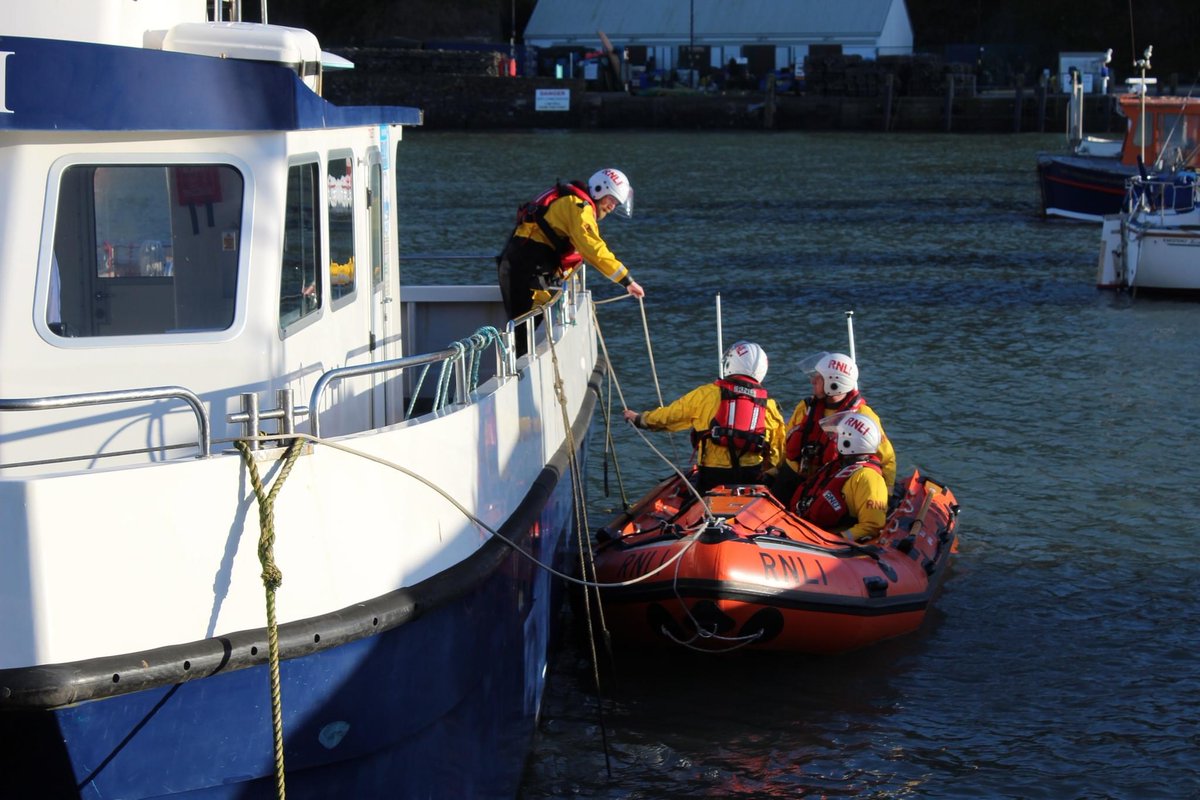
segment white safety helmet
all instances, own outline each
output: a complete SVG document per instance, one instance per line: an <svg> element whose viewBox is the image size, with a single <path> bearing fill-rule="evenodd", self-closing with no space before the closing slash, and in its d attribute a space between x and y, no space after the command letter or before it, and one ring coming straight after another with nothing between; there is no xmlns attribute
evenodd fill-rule
<svg viewBox="0 0 1200 800"><path fill-rule="evenodd" d="M839 395L855 390L858 386L858 369L853 359L842 353L821 352L808 357L801 361L800 366L801 371L810 375L820 375L824 382L825 395Z"/></svg>
<svg viewBox="0 0 1200 800"><path fill-rule="evenodd" d="M592 175L588 182L589 193L594 200L598 201L605 196L611 196L616 200L617 204L612 213L625 218L632 218L634 192L627 178L623 172L610 168L605 168Z"/></svg>
<svg viewBox="0 0 1200 800"><path fill-rule="evenodd" d="M838 453L842 455L869 455L877 452L881 441L881 433L878 424L868 416L853 412L841 412L826 417L820 421L821 429L834 440Z"/></svg>
<svg viewBox="0 0 1200 800"><path fill-rule="evenodd" d="M760 346L754 343L742 340L735 343L726 350L722 364L724 376L739 375L749 377L760 383L764 378L768 369L768 359L766 354Z"/></svg>

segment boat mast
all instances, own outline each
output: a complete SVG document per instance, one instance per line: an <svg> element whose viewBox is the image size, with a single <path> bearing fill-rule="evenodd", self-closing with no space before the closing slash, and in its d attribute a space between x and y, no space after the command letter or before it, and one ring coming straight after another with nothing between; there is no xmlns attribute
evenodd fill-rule
<svg viewBox="0 0 1200 800"><path fill-rule="evenodd" d="M1146 80L1146 71L1151 68L1150 62L1152 51L1152 45L1147 47L1142 58L1134 62L1134 66L1140 69L1141 79L1139 87L1140 97L1140 120L1139 124L1140 162L1145 165L1144 157L1146 136L1145 121L1145 104L1147 87Z"/></svg>

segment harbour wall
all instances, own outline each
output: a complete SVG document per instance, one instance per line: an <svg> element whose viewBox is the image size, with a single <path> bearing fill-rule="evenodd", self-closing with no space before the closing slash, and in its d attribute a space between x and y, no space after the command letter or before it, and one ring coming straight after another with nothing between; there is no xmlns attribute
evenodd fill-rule
<svg viewBox="0 0 1200 800"><path fill-rule="evenodd" d="M750 91L715 93L664 89L640 93L590 91L583 79L500 77L488 64L481 67L490 74L455 74L462 69L455 58L439 66L436 56L418 66L401 64L389 59L373 63L360 53L347 53L357 57L355 70L325 73L324 96L335 104L404 105L423 109L426 129L711 129L994 133L1003 132L1064 132L1068 96L1038 88L977 93L948 84L941 96L916 96L894 93L886 86L875 96L838 96ZM1124 121L1116 114L1114 96L1090 95L1084 99L1084 131L1098 134L1124 131ZM561 110L539 110L538 90L560 90Z"/></svg>

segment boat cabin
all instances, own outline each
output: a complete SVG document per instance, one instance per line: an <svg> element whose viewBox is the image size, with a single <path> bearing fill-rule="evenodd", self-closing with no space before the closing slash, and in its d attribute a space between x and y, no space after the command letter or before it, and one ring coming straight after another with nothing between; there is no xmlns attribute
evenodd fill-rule
<svg viewBox="0 0 1200 800"><path fill-rule="evenodd" d="M1135 167L1141 154L1148 169L1161 161L1163 167L1183 166L1194 167L1197 163L1197 145L1200 140L1200 98L1169 96L1151 96L1136 93L1119 96L1119 111L1127 118L1128 124L1121 150L1121 163Z"/></svg>
<svg viewBox="0 0 1200 800"><path fill-rule="evenodd" d="M421 124L421 113L413 108L338 108L319 97L319 47L306 31L230 22L205 22L205 3L176 1L169 9L184 22L153 30L155 4L120 4L126 25L101 28L117 47L49 36L51 11L23 5L6 27L0 50L0 293L0 397L37 399L36 408L0 413L0 465L40 465L64 460L64 469L83 469L100 456L141 463L203 450L207 415L213 440L242 435L243 395L289 391L302 416L319 412L327 435L362 430L404 417L402 392L380 376L351 377L330 386L321 409L303 409L318 378L327 370L398 358L401 348L394 162L404 126ZM60 408L57 396L155 390L147 396ZM106 22L114 18L111 2L80 4L104 8Z"/></svg>

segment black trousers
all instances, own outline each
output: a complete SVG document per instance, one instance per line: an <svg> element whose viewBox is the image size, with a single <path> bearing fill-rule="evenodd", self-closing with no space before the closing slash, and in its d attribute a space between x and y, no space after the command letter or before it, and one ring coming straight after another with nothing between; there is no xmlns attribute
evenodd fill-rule
<svg viewBox="0 0 1200 800"><path fill-rule="evenodd" d="M498 280L507 319L512 321L530 311L533 306L532 291L554 284L554 280L547 281L545 275L552 274L555 268L548 265L555 264L553 251L549 247L527 239L512 238L497 260ZM529 351L523 323L515 330L515 349L517 358ZM535 323L535 327L541 324L540 316Z"/></svg>

